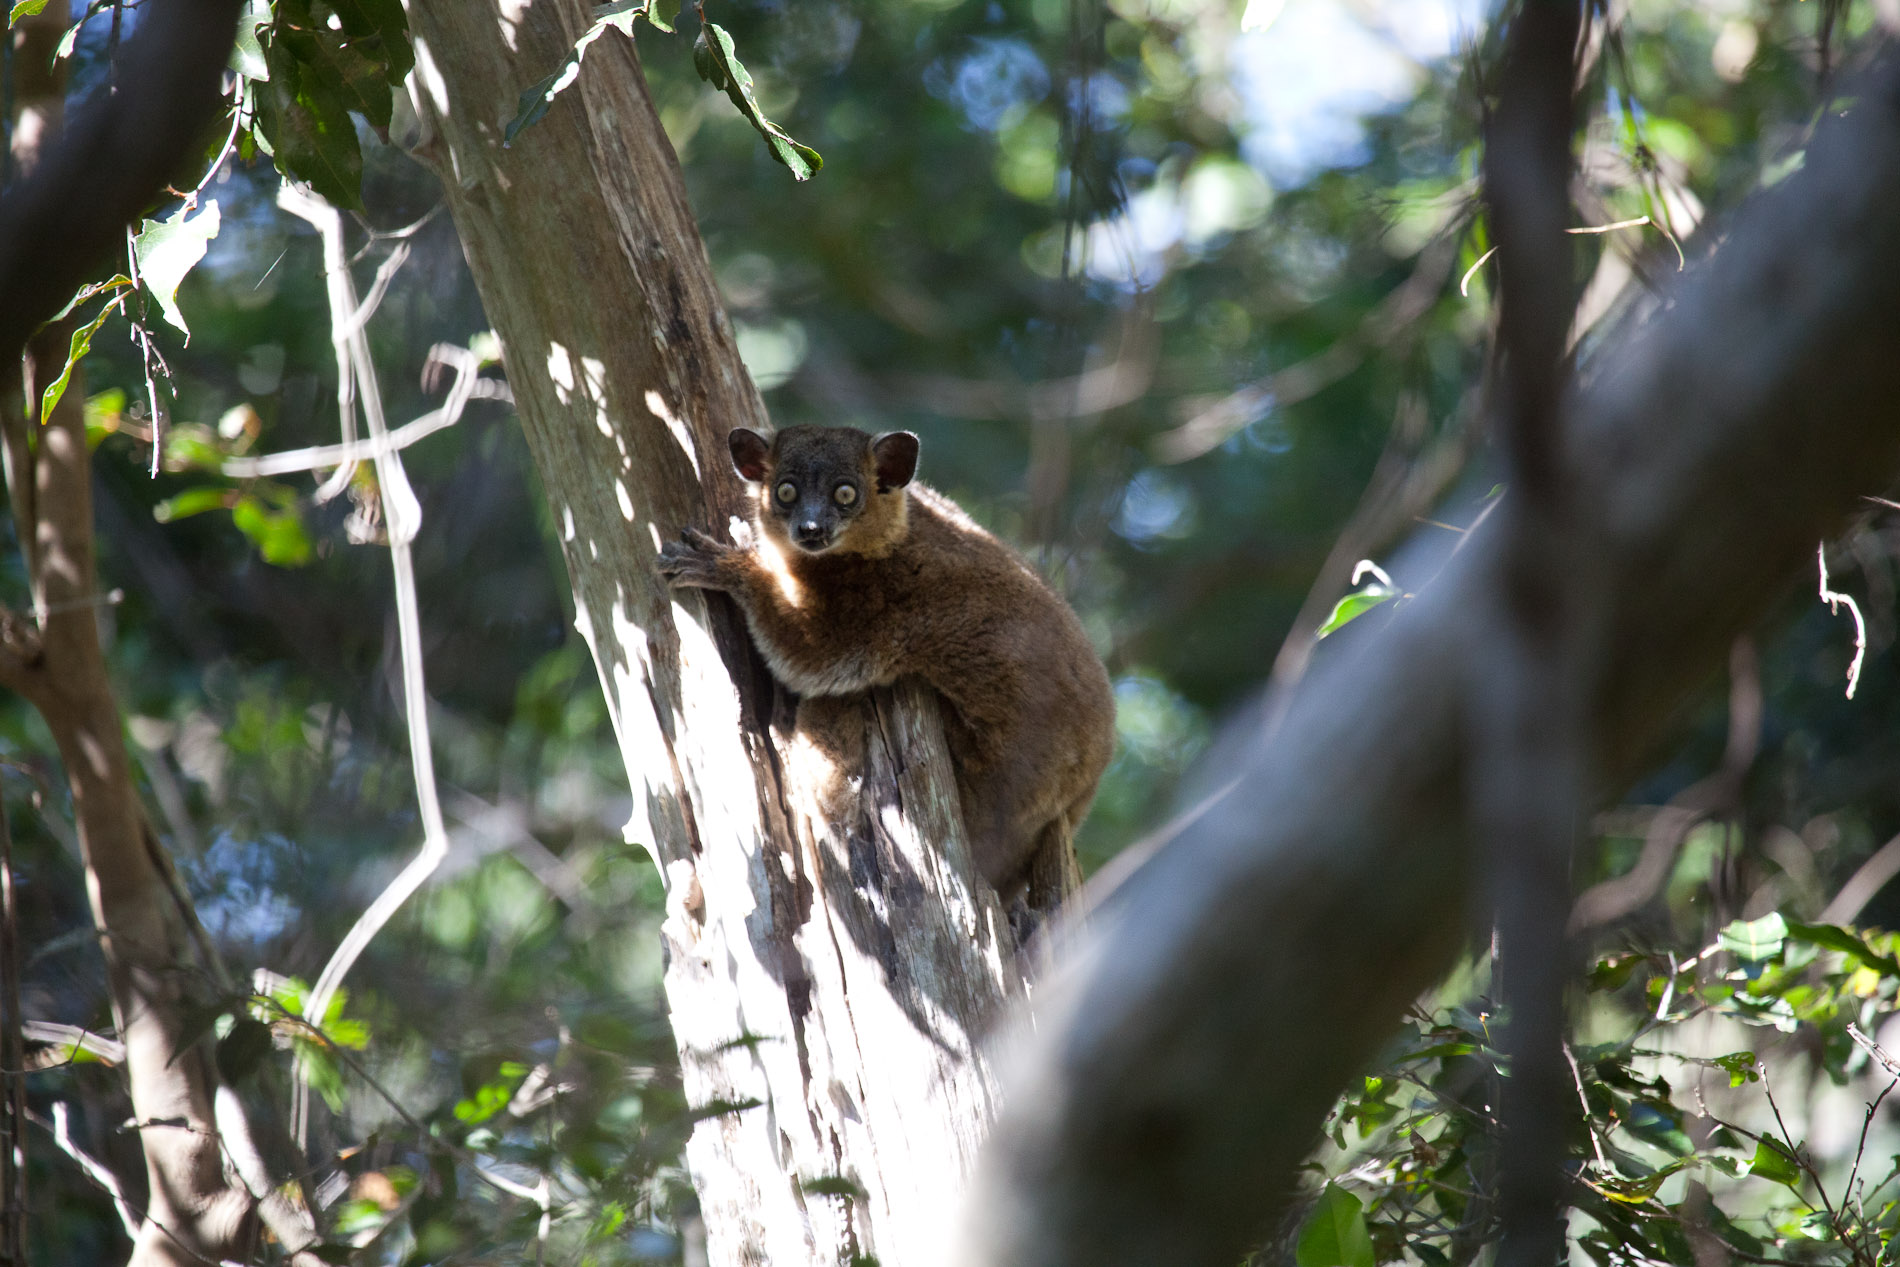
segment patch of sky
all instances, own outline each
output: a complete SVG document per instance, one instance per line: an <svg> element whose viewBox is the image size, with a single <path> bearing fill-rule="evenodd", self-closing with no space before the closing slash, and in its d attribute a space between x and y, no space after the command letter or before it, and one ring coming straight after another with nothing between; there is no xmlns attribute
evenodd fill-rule
<svg viewBox="0 0 1900 1267"><path fill-rule="evenodd" d="M1098 127L1107 122L1119 122L1126 116L1130 103L1129 92L1116 76L1104 71L1098 71L1084 80L1074 80L1069 83L1067 92L1069 112L1078 118L1086 112L1093 125Z"/></svg>
<svg viewBox="0 0 1900 1267"><path fill-rule="evenodd" d="M196 899L194 903L199 919L214 936L222 940L262 943L281 935L302 912L289 897L269 884L268 873L274 871L279 859L294 853L294 847L280 837L268 837L261 841L239 841L228 833L219 833L201 860L185 865Z"/></svg>
<svg viewBox="0 0 1900 1267"><path fill-rule="evenodd" d="M980 36L971 38L969 51L953 59L940 59L926 70L923 80L926 91L960 109L970 127L994 133L1016 109L1041 101L1050 91L1052 77L1041 59L1027 43L1017 38Z"/></svg>
<svg viewBox="0 0 1900 1267"><path fill-rule="evenodd" d="M1135 475L1125 487L1121 503L1112 526L1117 535L1137 546L1150 545L1160 540L1181 538L1191 534L1196 516L1193 496L1177 477L1160 469L1150 468Z"/></svg>
<svg viewBox="0 0 1900 1267"><path fill-rule="evenodd" d="M1368 159L1363 117L1393 109L1409 100L1421 83L1425 65L1448 55L1479 29L1491 8L1489 0L1385 0L1376 4L1350 5L1329 0L1252 0L1231 54L1232 74L1243 103L1243 152L1280 189L1299 185L1323 169L1355 165Z"/></svg>

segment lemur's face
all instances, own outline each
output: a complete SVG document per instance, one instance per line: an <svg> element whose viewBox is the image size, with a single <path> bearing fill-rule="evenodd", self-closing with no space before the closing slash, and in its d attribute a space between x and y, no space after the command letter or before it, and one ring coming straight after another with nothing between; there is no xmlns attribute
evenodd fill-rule
<svg viewBox="0 0 1900 1267"><path fill-rule="evenodd" d="M818 555L836 549L851 551L854 527L867 517L880 521L890 513L889 501L902 499L915 469L916 437L902 431L875 438L855 428L799 426L778 431L769 442L754 432L738 428L729 437L736 470L755 487L761 528L803 554Z"/></svg>

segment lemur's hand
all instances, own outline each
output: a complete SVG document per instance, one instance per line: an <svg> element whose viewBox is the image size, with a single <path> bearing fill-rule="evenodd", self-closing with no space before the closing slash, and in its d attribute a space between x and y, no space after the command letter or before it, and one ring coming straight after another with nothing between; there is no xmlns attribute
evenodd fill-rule
<svg viewBox="0 0 1900 1267"><path fill-rule="evenodd" d="M730 590L730 560L735 560L745 552L741 549L718 541L702 531L689 527L684 530L680 541L664 545L658 557L657 568L675 587Z"/></svg>

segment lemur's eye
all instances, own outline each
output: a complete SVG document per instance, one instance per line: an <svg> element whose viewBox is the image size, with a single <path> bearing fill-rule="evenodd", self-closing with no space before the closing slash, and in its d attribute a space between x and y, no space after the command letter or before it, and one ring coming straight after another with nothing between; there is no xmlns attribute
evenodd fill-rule
<svg viewBox="0 0 1900 1267"><path fill-rule="evenodd" d="M776 486L775 495L780 504L789 504L797 500L798 492L795 484L789 480L781 482Z"/></svg>
<svg viewBox="0 0 1900 1267"><path fill-rule="evenodd" d="M839 506L848 507L854 504L858 497L858 491L854 485L847 483L839 485L834 491L833 497Z"/></svg>

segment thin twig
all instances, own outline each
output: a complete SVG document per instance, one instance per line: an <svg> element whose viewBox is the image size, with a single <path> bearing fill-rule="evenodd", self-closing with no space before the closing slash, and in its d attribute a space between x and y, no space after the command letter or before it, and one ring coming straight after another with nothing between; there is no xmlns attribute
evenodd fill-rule
<svg viewBox="0 0 1900 1267"><path fill-rule="evenodd" d="M29 1110L28 1119L48 1132L59 1149L75 1161L92 1181L111 1197L125 1232L134 1243L138 1241L143 1221L128 1202L115 1174L79 1147L70 1134L67 1104L61 1100L52 1104L52 1118L50 1122Z"/></svg>
<svg viewBox="0 0 1900 1267"><path fill-rule="evenodd" d="M1563 1053L1569 1066L1592 1146L1599 1166L1607 1170L1608 1165L1596 1127L1593 1113L1585 1092L1578 1064L1570 1045L1567 1041L1563 1046Z"/></svg>
<svg viewBox="0 0 1900 1267"><path fill-rule="evenodd" d="M1846 698L1852 699L1856 691L1867 645L1866 623L1856 601L1847 594L1831 590L1825 556L1825 544L1817 546L1817 558L1819 577L1819 597L1828 604L1831 612L1838 614L1839 604L1847 607L1855 625L1855 652L1847 671Z"/></svg>

